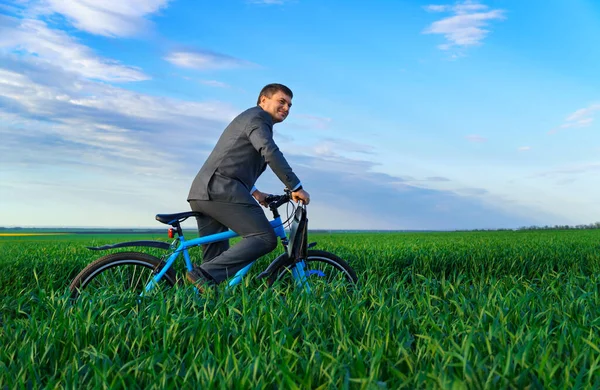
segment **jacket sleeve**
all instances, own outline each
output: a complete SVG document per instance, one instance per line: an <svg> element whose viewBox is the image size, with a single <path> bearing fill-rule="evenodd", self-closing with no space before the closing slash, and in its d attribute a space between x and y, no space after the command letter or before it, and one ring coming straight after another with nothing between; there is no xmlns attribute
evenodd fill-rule
<svg viewBox="0 0 600 390"><path fill-rule="evenodd" d="M294 173L276 144L273 139L272 125L268 123L260 115L253 118L248 125L246 129L249 139L256 150L260 153L276 175L288 189L293 189L297 187L300 181Z"/></svg>

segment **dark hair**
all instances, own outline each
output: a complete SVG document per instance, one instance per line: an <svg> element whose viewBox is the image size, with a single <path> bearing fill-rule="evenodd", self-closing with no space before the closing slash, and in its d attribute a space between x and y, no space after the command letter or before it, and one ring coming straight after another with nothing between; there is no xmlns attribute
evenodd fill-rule
<svg viewBox="0 0 600 390"><path fill-rule="evenodd" d="M293 93L292 92L287 86L281 84L275 83L271 83L273 84L269 84L262 88L258 97L257 101L257 105L260 104L260 99L263 95L269 98L273 96L276 93L280 91L287 95L291 98L293 97Z"/></svg>

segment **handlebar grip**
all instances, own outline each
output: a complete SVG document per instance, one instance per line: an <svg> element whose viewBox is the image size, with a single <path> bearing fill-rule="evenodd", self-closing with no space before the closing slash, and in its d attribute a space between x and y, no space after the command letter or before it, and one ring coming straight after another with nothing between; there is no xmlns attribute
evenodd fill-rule
<svg viewBox="0 0 600 390"><path fill-rule="evenodd" d="M270 203L279 200L280 196L276 195L274 195L270 194L265 197L265 202L268 203Z"/></svg>
<svg viewBox="0 0 600 390"><path fill-rule="evenodd" d="M290 200L290 197L287 195L267 195L265 198L265 202L268 204L271 209L275 208L275 209L282 205Z"/></svg>

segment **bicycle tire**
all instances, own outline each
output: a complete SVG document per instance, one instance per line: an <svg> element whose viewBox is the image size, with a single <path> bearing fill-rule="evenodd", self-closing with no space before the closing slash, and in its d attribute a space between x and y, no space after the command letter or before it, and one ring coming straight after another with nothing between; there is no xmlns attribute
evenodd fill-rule
<svg viewBox="0 0 600 390"><path fill-rule="evenodd" d="M132 287L137 292L141 292L143 288L155 272L161 265L162 261L156 257L144 253L134 252L121 252L104 256L94 261L85 267L73 280L69 287L71 299L76 300L82 292L92 290L91 285L98 281L102 285L101 277L109 271L113 270L118 267L122 269L135 267L139 269L140 273L136 283ZM177 282L176 275L172 267L165 274L160 282L160 287L167 288L173 287ZM121 277L127 277L121 270ZM145 277L142 276L142 272L146 273ZM135 277L135 270L133 274Z"/></svg>
<svg viewBox="0 0 600 390"><path fill-rule="evenodd" d="M306 267L305 271L308 275L309 284L315 277L326 278L334 274L331 272L325 273L322 268L326 267L339 272L341 276L334 275L333 278L329 278L326 283L330 284L337 280L341 281L342 277L348 286L358 284L358 278L356 273L348 263L334 254L326 251L318 250L308 250L306 260L305 258ZM290 266L285 266L273 273L269 280L270 285L280 280L290 273Z"/></svg>

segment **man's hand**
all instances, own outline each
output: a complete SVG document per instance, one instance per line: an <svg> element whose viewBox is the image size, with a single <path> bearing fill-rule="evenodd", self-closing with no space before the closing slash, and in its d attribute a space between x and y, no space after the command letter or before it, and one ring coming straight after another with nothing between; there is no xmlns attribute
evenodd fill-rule
<svg viewBox="0 0 600 390"><path fill-rule="evenodd" d="M255 199L264 207L268 207L268 205L265 200L266 198L269 194L264 193L258 190L255 190L252 194Z"/></svg>
<svg viewBox="0 0 600 390"><path fill-rule="evenodd" d="M292 197L292 200L296 202L301 201L307 206L310 202L310 197L309 193L302 189L301 189L291 193Z"/></svg>

